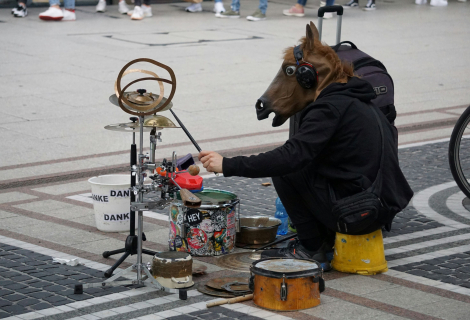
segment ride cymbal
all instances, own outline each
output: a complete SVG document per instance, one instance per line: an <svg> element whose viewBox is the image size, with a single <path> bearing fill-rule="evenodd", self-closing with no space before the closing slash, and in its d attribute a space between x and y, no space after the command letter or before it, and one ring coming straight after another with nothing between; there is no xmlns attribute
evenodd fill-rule
<svg viewBox="0 0 470 320"><path fill-rule="evenodd" d="M150 93L144 93L144 97L137 97L141 95L136 92L125 92L123 96L128 97L128 100L138 105L142 105L144 106L150 102L153 102L158 100L160 96L158 94ZM114 94L109 97L109 101L113 104L119 107L119 98ZM167 100L167 98L163 97L160 103L151 110L156 110L162 106ZM163 109L158 111L159 112L168 110L173 107L173 103L169 102ZM135 112L134 108L129 107L128 105L123 102L123 106L130 112ZM146 111L147 114L150 111ZM155 112L150 112L153 113Z"/></svg>

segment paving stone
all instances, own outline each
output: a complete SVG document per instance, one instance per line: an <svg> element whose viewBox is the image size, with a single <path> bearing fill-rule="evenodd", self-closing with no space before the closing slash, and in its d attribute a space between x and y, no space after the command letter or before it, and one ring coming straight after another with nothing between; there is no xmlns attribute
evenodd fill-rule
<svg viewBox="0 0 470 320"><path fill-rule="evenodd" d="M44 302L39 303L34 305L29 306L28 308L31 310L40 310L47 309L52 307L52 305Z"/></svg>
<svg viewBox="0 0 470 320"><path fill-rule="evenodd" d="M43 299L44 300L50 303L55 304L53 303L61 301L67 298L64 297L59 295L58 295L52 295L54 296L50 296Z"/></svg>
<svg viewBox="0 0 470 320"><path fill-rule="evenodd" d="M0 297L4 296L5 295L12 294L13 292L14 291L4 289L0 289Z"/></svg>
<svg viewBox="0 0 470 320"><path fill-rule="evenodd" d="M7 295L3 296L3 299L11 301L18 301L26 298L26 296L19 294L9 294L11 295Z"/></svg>
<svg viewBox="0 0 470 320"><path fill-rule="evenodd" d="M179 316L175 316L167 318L167 320L195 320L196 318L189 315L177 315Z"/></svg>
<svg viewBox="0 0 470 320"><path fill-rule="evenodd" d="M49 275L44 277L39 277L43 280L52 281L52 282L55 281L67 279L63 276L57 275L50 275L50 272Z"/></svg>
<svg viewBox="0 0 470 320"><path fill-rule="evenodd" d="M16 281L18 282L32 279L31 277L24 275L20 275L22 276L12 277L11 279L12 281Z"/></svg>
<svg viewBox="0 0 470 320"><path fill-rule="evenodd" d="M43 290L51 292L57 292L67 290L67 288L63 286L57 285L53 285L51 286L43 287Z"/></svg>
<svg viewBox="0 0 470 320"><path fill-rule="evenodd" d="M12 305L12 302L8 300L2 299L0 299L0 308L4 306Z"/></svg>
<svg viewBox="0 0 470 320"><path fill-rule="evenodd" d="M92 296L85 293L81 294L72 294L65 296L68 298L76 301L80 301L92 298Z"/></svg>
<svg viewBox="0 0 470 320"><path fill-rule="evenodd" d="M15 290L15 291L19 289L27 288L28 286L24 284L20 283L16 283L12 284L4 286L6 288L11 290Z"/></svg>
<svg viewBox="0 0 470 320"><path fill-rule="evenodd" d="M31 297L33 297L39 299L43 299L45 298L53 295L53 293L45 291L41 291L39 292L35 292L28 295Z"/></svg>
<svg viewBox="0 0 470 320"><path fill-rule="evenodd" d="M16 290L17 293L26 294L27 294L39 291L41 290L40 288L30 287L26 287L28 288L24 288L22 289Z"/></svg>
<svg viewBox="0 0 470 320"><path fill-rule="evenodd" d="M24 313L28 310L25 307L18 304L14 305L8 306L6 306L2 308L4 311L8 312L13 315L22 314L20 313Z"/></svg>
<svg viewBox="0 0 470 320"><path fill-rule="evenodd" d="M41 302L40 300L32 298L29 298L22 300L16 303L19 305L26 306L27 306L36 304Z"/></svg>
<svg viewBox="0 0 470 320"><path fill-rule="evenodd" d="M11 315L11 314L4 312L0 310L0 319L10 317Z"/></svg>
<svg viewBox="0 0 470 320"><path fill-rule="evenodd" d="M41 288L53 285L53 283L49 282L42 281L38 281L38 282L29 283L29 286L34 287Z"/></svg>

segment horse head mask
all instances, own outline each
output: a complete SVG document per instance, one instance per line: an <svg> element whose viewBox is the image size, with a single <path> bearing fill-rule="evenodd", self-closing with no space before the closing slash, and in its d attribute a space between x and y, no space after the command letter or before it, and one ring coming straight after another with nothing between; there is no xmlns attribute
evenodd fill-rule
<svg viewBox="0 0 470 320"><path fill-rule="evenodd" d="M319 40L319 34L317 29L312 22L306 28L306 36L301 39L301 44L294 47L290 47L285 50L284 59L280 69L265 93L258 100L256 104L256 109L258 120L262 120L267 118L272 111L276 114L271 125L274 127L282 125L287 119L304 108L311 103L316 100L321 91L333 82L346 83L353 74L352 66L342 62L333 50L328 46L322 44Z"/></svg>

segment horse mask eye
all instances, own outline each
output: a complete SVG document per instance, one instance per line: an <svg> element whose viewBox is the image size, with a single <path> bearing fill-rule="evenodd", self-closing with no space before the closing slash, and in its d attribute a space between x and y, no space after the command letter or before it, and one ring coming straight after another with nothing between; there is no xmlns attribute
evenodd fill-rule
<svg viewBox="0 0 470 320"><path fill-rule="evenodd" d="M291 76L295 74L296 68L295 66L288 66L285 71L288 76Z"/></svg>

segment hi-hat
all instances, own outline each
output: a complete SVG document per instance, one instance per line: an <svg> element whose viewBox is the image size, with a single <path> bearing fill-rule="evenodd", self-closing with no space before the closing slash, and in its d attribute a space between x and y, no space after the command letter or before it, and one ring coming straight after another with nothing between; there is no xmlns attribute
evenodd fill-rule
<svg viewBox="0 0 470 320"><path fill-rule="evenodd" d="M149 127L168 128L180 128L175 125L169 118L159 115L154 115L150 116L146 116L144 119L144 127Z"/></svg>
<svg viewBox="0 0 470 320"><path fill-rule="evenodd" d="M261 253L245 252L236 253L224 255L218 258L217 258L216 262L217 266L228 269L243 272L250 272L250 267L252 263L260 259L261 259Z"/></svg>

